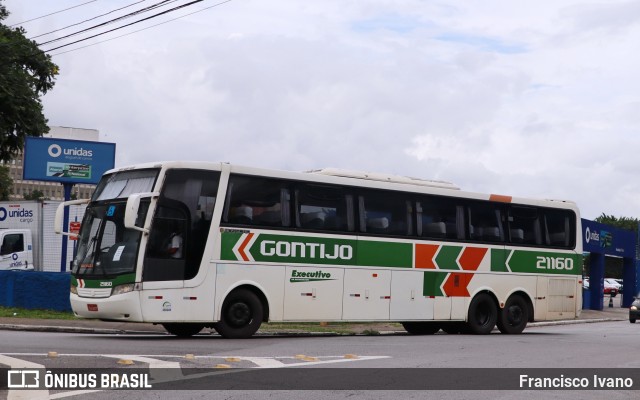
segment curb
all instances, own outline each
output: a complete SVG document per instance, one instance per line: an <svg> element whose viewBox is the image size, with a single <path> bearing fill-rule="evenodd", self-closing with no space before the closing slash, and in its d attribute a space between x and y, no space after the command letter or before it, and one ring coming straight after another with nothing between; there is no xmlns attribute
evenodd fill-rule
<svg viewBox="0 0 640 400"><path fill-rule="evenodd" d="M169 336L167 333L158 331L145 331L82 327L62 326L32 325L10 324L0 324L0 330L40 332L77 333L84 334L113 334L117 335L128 334L161 335ZM283 331L281 332L259 332L254 335L261 337L278 336L310 336L319 337L342 336L371 336L373 335L354 333L320 332L291 332ZM562 325L568 325L592 323L620 321L626 321L626 318L599 318L595 319L563 320L528 323L527 328ZM382 331L378 335L395 335L406 334L406 331ZM217 335L215 332L210 335Z"/></svg>

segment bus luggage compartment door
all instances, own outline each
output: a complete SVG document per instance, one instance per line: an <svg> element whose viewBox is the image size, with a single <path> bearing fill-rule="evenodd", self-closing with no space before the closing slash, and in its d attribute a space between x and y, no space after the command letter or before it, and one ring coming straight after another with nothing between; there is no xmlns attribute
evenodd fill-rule
<svg viewBox="0 0 640 400"><path fill-rule="evenodd" d="M344 270L340 268L312 267L286 267L285 280L284 320L342 320L342 298Z"/></svg>
<svg viewBox="0 0 640 400"><path fill-rule="evenodd" d="M343 320L388 320L390 313L391 291L391 271L387 270L370 270L346 269L344 283Z"/></svg>

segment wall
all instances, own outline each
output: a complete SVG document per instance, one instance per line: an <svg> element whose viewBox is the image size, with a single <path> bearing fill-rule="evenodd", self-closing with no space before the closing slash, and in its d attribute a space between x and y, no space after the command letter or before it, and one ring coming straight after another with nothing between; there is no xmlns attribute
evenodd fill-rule
<svg viewBox="0 0 640 400"><path fill-rule="evenodd" d="M66 273L52 272L18 271L0 271L0 306L11 307L16 307L28 309L47 309L61 311L71 311L69 298L70 278L70 274Z"/></svg>

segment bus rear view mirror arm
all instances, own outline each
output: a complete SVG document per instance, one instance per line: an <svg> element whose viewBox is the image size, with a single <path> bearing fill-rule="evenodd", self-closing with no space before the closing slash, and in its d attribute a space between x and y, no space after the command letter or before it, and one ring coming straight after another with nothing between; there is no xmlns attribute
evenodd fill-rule
<svg viewBox="0 0 640 400"><path fill-rule="evenodd" d="M56 210L54 225L54 229L55 233L73 237L79 236L75 233L70 233L63 230L64 208L73 205L88 204L91 199L81 199L79 200L73 200L64 202L58 205L58 207Z"/></svg>
<svg viewBox="0 0 640 400"><path fill-rule="evenodd" d="M141 199L149 197L156 197L160 194L156 192L148 192L146 193L142 193L134 194L128 197L127 202L125 209L124 224L125 228L136 230L144 233L145 234L149 234L149 229L142 227L137 226L136 223L138 216L139 208Z"/></svg>

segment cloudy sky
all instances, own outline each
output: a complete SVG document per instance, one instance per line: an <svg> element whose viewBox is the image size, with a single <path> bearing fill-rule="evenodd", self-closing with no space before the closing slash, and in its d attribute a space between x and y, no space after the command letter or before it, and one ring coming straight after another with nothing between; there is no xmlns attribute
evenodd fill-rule
<svg viewBox="0 0 640 400"><path fill-rule="evenodd" d="M226 161L246 165L291 170L337 167L452 181L465 190L528 197L576 200L585 218L593 219L602 213L640 218L640 41L640 2L623 0L540 0L535 2L446 0L274 1L244 0L206 0L183 9L100 37L50 52L61 70L55 88L42 99L50 125L99 129L101 140L117 143L116 166L168 159ZM23 24L29 37L53 31L140 0L101 0ZM5 22L8 26L85 2L89 0L4 0L12 15ZM40 44L109 19L105 17L34 39ZM108 16L119 15L160 1L148 0ZM134 31L206 8L212 8L139 32ZM46 50L72 41L67 39L41 46ZM189 1L177 0L159 12ZM91 45L123 34L127 36Z"/></svg>

